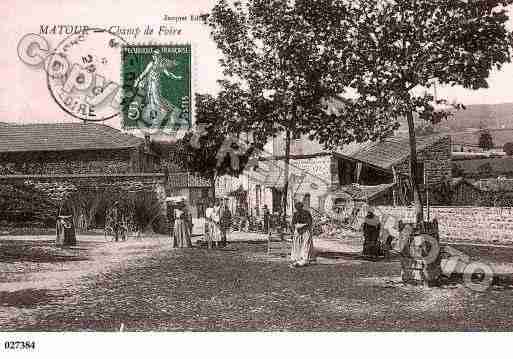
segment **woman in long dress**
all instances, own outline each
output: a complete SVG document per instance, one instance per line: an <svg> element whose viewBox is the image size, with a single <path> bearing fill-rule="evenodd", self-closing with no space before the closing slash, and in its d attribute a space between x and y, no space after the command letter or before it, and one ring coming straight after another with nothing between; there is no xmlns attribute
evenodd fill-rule
<svg viewBox="0 0 513 359"><path fill-rule="evenodd" d="M305 210L303 207L303 203L299 202L295 206L296 210L292 219L292 227L294 231L291 255L291 266L296 267L308 265L314 258L313 251L312 226L312 217L309 211Z"/></svg>
<svg viewBox="0 0 513 359"><path fill-rule="evenodd" d="M178 203L177 208L174 209L175 213L174 214L175 219L174 228L174 240L173 247L178 248L188 248L192 247L191 236L191 230L192 226L191 219L187 210L184 201Z"/></svg>
<svg viewBox="0 0 513 359"><path fill-rule="evenodd" d="M224 248L227 244L227 235L231 227L232 221L232 216L227 201L225 200L221 208L221 221L222 241L222 245Z"/></svg>
<svg viewBox="0 0 513 359"><path fill-rule="evenodd" d="M380 233L380 224L379 220L372 211L368 211L368 213L366 216L362 225L362 230L364 238L363 250L362 254L366 257L373 259L377 259L379 252L379 245L378 240Z"/></svg>
<svg viewBox="0 0 513 359"><path fill-rule="evenodd" d="M221 208L219 199L216 199L215 204L213 208L211 216L210 229L211 240L214 242L216 247L220 247L222 239L221 218Z"/></svg>

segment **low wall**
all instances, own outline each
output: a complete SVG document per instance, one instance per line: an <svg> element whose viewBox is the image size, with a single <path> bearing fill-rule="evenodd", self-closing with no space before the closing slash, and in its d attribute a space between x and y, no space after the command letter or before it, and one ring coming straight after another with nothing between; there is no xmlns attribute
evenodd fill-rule
<svg viewBox="0 0 513 359"><path fill-rule="evenodd" d="M513 243L513 207L430 207L430 216L431 220L437 218L439 225L440 235L443 240L452 241L500 242ZM407 222L414 222L414 207L375 206L383 213L390 215ZM425 216L428 214L425 208Z"/></svg>

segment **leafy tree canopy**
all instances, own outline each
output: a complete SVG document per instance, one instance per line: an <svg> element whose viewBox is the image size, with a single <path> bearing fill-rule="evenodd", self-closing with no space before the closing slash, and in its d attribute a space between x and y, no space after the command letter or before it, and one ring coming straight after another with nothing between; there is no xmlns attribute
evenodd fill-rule
<svg viewBox="0 0 513 359"><path fill-rule="evenodd" d="M208 19L213 37L224 56L221 63L226 78L222 83L224 93L244 103L238 110L245 112L235 119L243 121L245 130L259 136L259 140L275 135L278 131L289 130L295 134L307 134L323 143L330 141L344 143L356 140L362 141L380 136L395 126L382 118L361 113L365 119L357 122L326 114L322 105L323 101L344 92L353 79L359 63L345 61L351 44L347 41L343 27L337 26L320 28L323 21L339 24L347 13L344 6L317 4L313 7L310 1L264 0L253 0L245 3L235 2L233 6L224 0L220 0L214 8ZM240 128L241 124L231 122L230 127Z"/></svg>
<svg viewBox="0 0 513 359"><path fill-rule="evenodd" d="M214 181L216 177L224 175L237 176L241 174L252 153L258 146L253 143L247 143L226 131L227 119L223 116L230 116L229 106L225 105L223 96L216 96L196 94L196 117L198 125L197 130L188 132L174 144L172 149L169 153L169 157L172 162L187 170Z"/></svg>
<svg viewBox="0 0 513 359"><path fill-rule="evenodd" d="M380 1L362 0L340 1L323 0L324 6L339 8L341 16L337 18L329 17L315 20L318 15L313 9L307 20L316 24L316 33L328 32L335 27L348 45L344 52L344 60L352 65L347 68L352 77L350 85L359 94L354 104L348 107L345 115L352 120L358 120L362 113L372 112L383 117L383 111L391 117L403 117L415 111L421 119L436 123L450 115L450 107L445 99L435 100L431 94L418 90L431 88L435 83L452 86L460 85L466 88L475 89L488 87L487 79L492 69L500 69L502 64L511 61L512 33L507 30L506 23L508 19L505 6L512 4L511 0L503 1L411 0L384 0ZM457 109L462 105L453 104Z"/></svg>
<svg viewBox="0 0 513 359"><path fill-rule="evenodd" d="M344 143L385 137L398 127L397 120L415 111L421 119L436 123L450 115L452 107L463 107L434 97L430 93L416 94L420 88L431 88L435 82L448 86L460 85L470 89L486 88L490 71L511 60L512 35L506 28L507 15L505 7L513 0L416 0L318 0L314 7L309 0L254 0L230 4L225 0L220 0L208 18L214 40L224 55L221 64L227 79L223 84L225 91L245 101L244 126L248 130L256 130L268 136L288 128L297 133L307 134L330 147L337 147ZM319 104L337 94L345 97L344 111L338 116L327 116Z"/></svg>

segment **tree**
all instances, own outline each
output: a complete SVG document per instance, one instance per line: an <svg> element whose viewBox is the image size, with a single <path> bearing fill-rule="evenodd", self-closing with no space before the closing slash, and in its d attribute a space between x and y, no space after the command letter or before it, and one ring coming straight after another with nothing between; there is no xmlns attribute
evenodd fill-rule
<svg viewBox="0 0 513 359"><path fill-rule="evenodd" d="M479 147L486 151L487 151L494 148L494 145L492 136L489 130L485 129L480 131L479 138Z"/></svg>
<svg viewBox="0 0 513 359"><path fill-rule="evenodd" d="M239 176L244 169L257 145L241 141L235 136L225 130L226 116L230 116L229 105L224 102L225 98L221 96L215 97L211 95L196 94L196 120L198 124L197 130L188 132L172 146L168 154L170 161L182 168L209 180L215 196L215 184L218 177L225 175Z"/></svg>
<svg viewBox="0 0 513 359"><path fill-rule="evenodd" d="M435 100L433 96L427 93L419 95L421 89L428 90L436 83L449 86L459 85L471 89L488 88L487 79L492 69L500 69L502 64L510 62L513 36L506 28L508 18L505 7L513 2L509 0L474 1L438 0L392 0L374 1L370 0L332 1L323 1L339 8L344 15L340 20L324 17L316 22L316 33L329 32L334 28L343 29L345 41L350 44L343 58L353 64L351 87L357 92L357 98L343 115L349 120L358 120L362 113L388 113L390 119L405 117L408 123L410 143L410 178L413 188L417 222L423 221L423 206L417 177L417 158L414 125L414 114L434 124L451 115L448 101L441 99ZM457 109L463 106L454 104Z"/></svg>
<svg viewBox="0 0 513 359"><path fill-rule="evenodd" d="M246 120L246 126L264 137L274 135L279 131L285 131L285 174L287 178L291 134L306 134L328 147L335 148L352 141L374 140L386 136L396 129L400 118L407 118L410 141L410 172L418 223L423 221L423 207L417 173L417 157L413 114L434 124L451 115L451 107L445 99L436 99L426 91L420 96L418 90L429 90L434 83L476 89L486 87L490 71L511 60L512 35L505 26L508 19L505 9L513 0L470 1L446 0L381 0L318 0L314 7L308 0L249 0L243 4L236 1L232 7L224 0L219 0L207 20L212 29L212 35L223 55L221 63L231 93L240 93L253 117L239 117ZM343 106L338 116L327 116L321 104L337 95L342 95ZM286 194L288 184L286 180L284 190ZM350 90L357 95L350 97ZM453 103L456 109L463 107Z"/></svg>
<svg viewBox="0 0 513 359"><path fill-rule="evenodd" d="M503 147L503 151L509 156L513 156L513 142L506 142Z"/></svg>
<svg viewBox="0 0 513 359"><path fill-rule="evenodd" d="M331 1L318 1L314 7L308 0L249 0L244 3L236 2L231 7L226 0L219 0L207 20L212 30L212 36L223 55L221 62L224 76L223 89L225 96L232 98L240 104L237 116L227 124L227 128L244 129L258 138L261 142L280 133L285 133L285 155L283 200L284 218L286 214L289 180L289 164L291 136L306 135L323 143L331 142L339 145L357 140L362 141L379 137L392 130L396 126L378 116L367 116L358 122L346 121L342 118L326 115L323 101L344 92L352 80L358 64L346 61L349 44L345 39L344 29L338 25L346 12L345 8L333 5ZM337 25L328 31L318 25L326 20ZM345 130L335 132L336 128Z"/></svg>

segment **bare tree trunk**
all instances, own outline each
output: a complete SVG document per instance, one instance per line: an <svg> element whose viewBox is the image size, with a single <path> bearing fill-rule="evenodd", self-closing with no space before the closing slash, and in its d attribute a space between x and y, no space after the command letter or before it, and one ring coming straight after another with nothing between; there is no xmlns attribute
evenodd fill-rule
<svg viewBox="0 0 513 359"><path fill-rule="evenodd" d="M216 192L216 187L217 171L215 171L212 176L211 179L211 187L213 199L215 200Z"/></svg>
<svg viewBox="0 0 513 359"><path fill-rule="evenodd" d="M423 206L422 199L420 191L420 186L417 180L419 178L417 173L418 169L417 162L417 156L416 143L414 121L413 114L410 110L407 114L407 118L409 134L410 154L410 180L411 180L414 198L415 212L416 223L419 225L422 225L424 216L423 215Z"/></svg>
<svg viewBox="0 0 513 359"><path fill-rule="evenodd" d="M283 206L283 223L286 223L288 195L289 179L289 172L290 154L290 150L291 134L290 130L286 129L285 150L285 154L284 179L283 196L282 200Z"/></svg>

